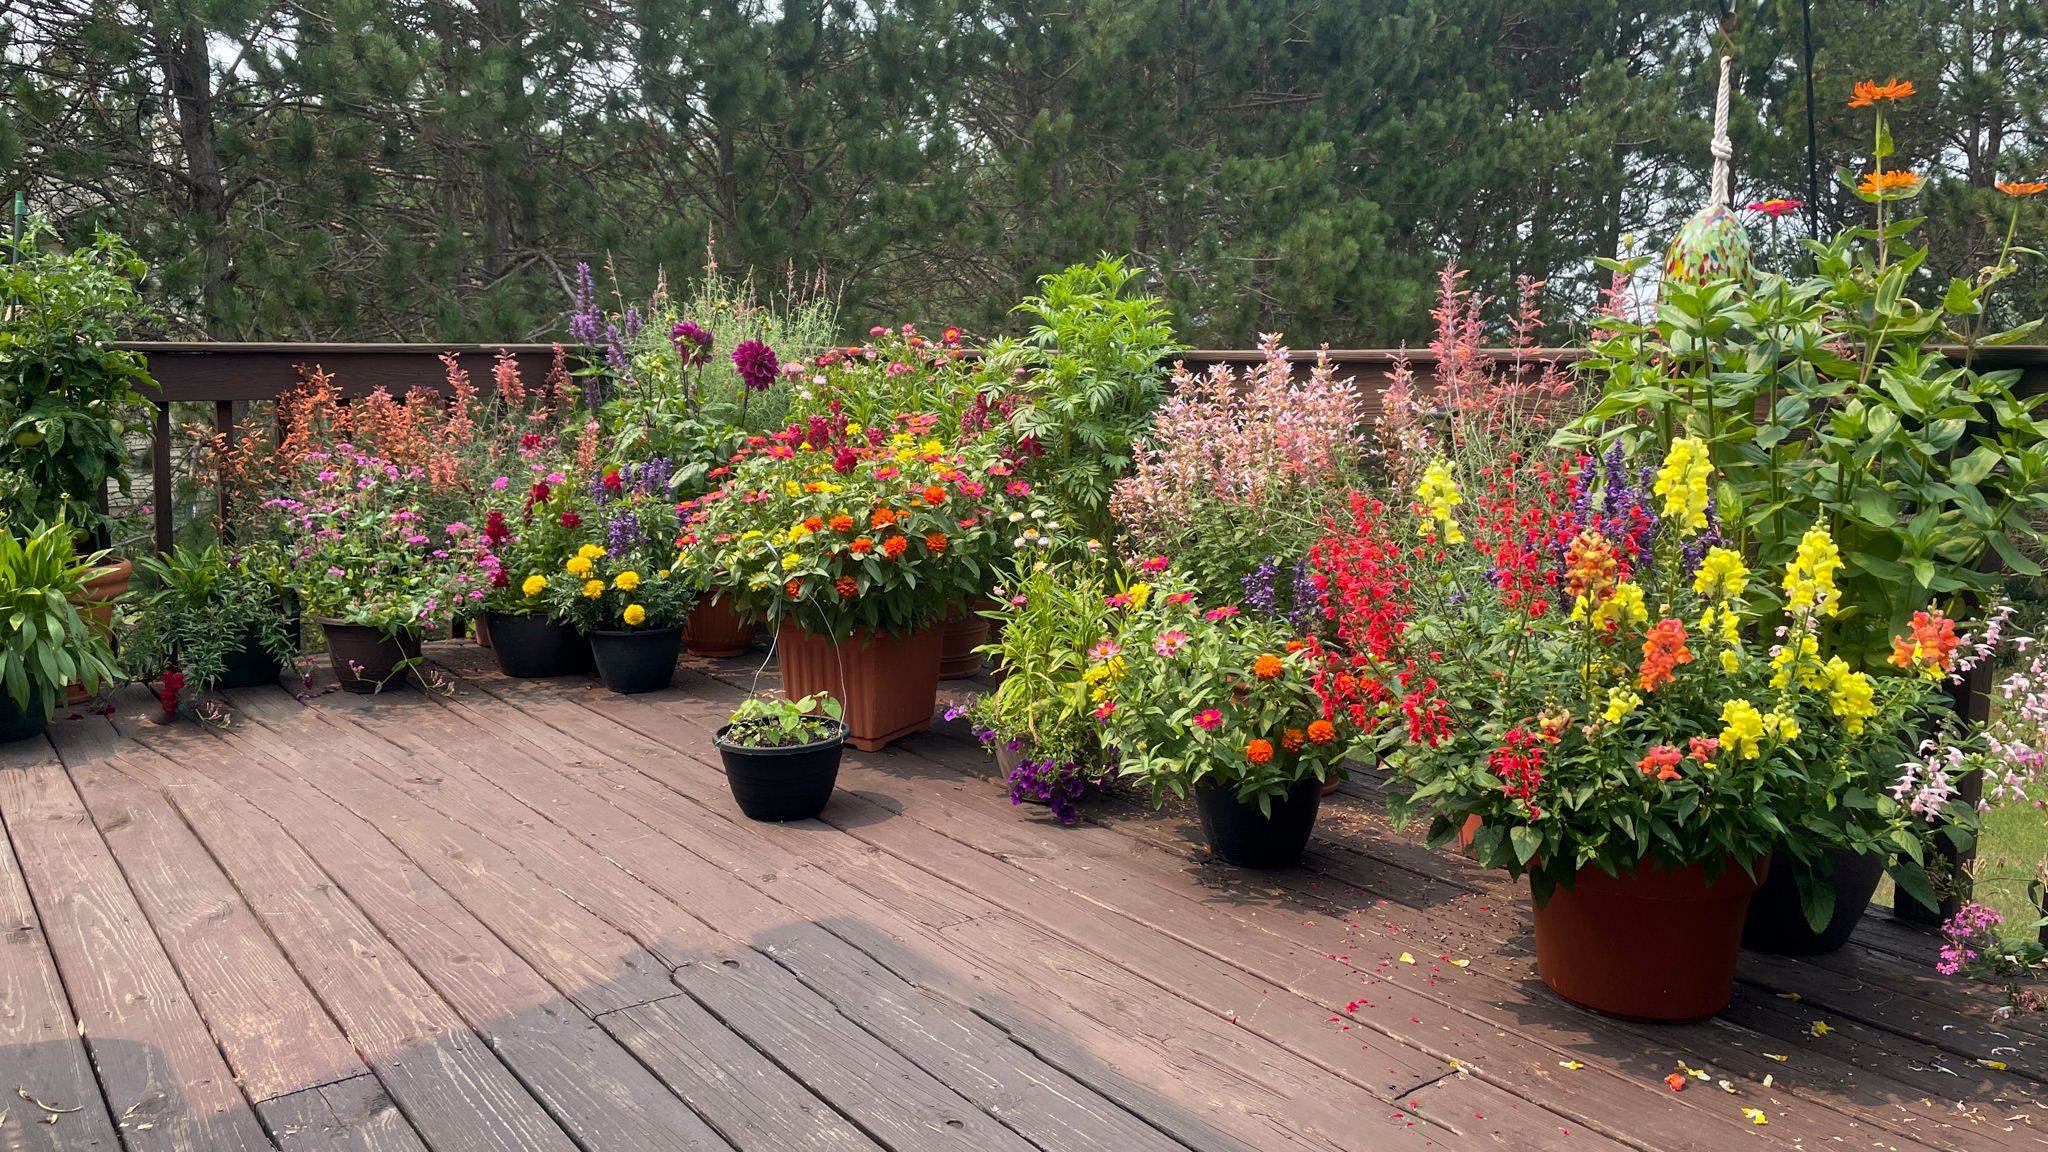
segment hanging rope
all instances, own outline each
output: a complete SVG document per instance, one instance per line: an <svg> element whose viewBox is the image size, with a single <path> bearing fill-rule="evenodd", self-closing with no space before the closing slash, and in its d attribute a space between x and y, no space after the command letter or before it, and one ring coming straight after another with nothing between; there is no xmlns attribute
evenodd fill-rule
<svg viewBox="0 0 2048 1152"><path fill-rule="evenodd" d="M1720 74L1715 109L1714 132L1711 147L1713 162L1710 206L1728 207L1730 200L1730 164L1733 154L1732 145L1728 133L1728 124L1730 108L1730 57L1724 54L1720 59Z"/></svg>

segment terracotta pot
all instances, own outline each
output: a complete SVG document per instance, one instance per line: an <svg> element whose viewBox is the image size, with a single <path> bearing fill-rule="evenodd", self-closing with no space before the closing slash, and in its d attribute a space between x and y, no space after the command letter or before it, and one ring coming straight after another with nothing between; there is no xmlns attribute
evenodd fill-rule
<svg viewBox="0 0 2048 1152"><path fill-rule="evenodd" d="M904 736L930 729L936 706L942 632L936 625L905 637L856 633L836 645L831 639L810 633L786 620L779 628L776 642L783 689L792 700L823 691L839 700L849 732L848 742L863 751L873 752Z"/></svg>
<svg viewBox="0 0 2048 1152"><path fill-rule="evenodd" d="M942 680L969 679L978 676L983 668L984 656L975 649L989 642L991 621L980 615L980 611L991 606L991 601L977 599L956 610L958 615L949 617L944 623L939 675Z"/></svg>
<svg viewBox="0 0 2048 1152"><path fill-rule="evenodd" d="M535 615L491 612L475 620L480 636L493 636L492 651L502 672L513 678L557 677L588 672L592 663L591 643L572 626Z"/></svg>
<svg viewBox="0 0 2048 1152"><path fill-rule="evenodd" d="M1832 872L1827 881L1835 888L1835 906L1826 929L1815 933L1806 920L1798 890L1799 864L1774 860L1770 872L1750 902L1742 939L1743 948L1786 955L1816 955L1836 951L1845 944L1863 917L1884 874L1886 860L1881 856L1837 850L1831 852Z"/></svg>
<svg viewBox="0 0 2048 1152"><path fill-rule="evenodd" d="M682 644L681 627L627 631L595 631L590 634L590 646L600 678L606 687L615 693L636 694L661 690L671 685Z"/></svg>
<svg viewBox="0 0 2048 1152"><path fill-rule="evenodd" d="M757 628L755 621L743 615L727 600L707 597L696 602L687 618L683 635L684 644L691 654L704 657L728 658L741 656L750 650Z"/></svg>
<svg viewBox="0 0 2048 1152"><path fill-rule="evenodd" d="M405 631L394 636L374 627L348 624L337 620L322 619L320 623L326 636L330 665L341 689L352 693L372 694L404 683L410 678L399 666L407 661L417 661L421 652L421 635L413 631Z"/></svg>
<svg viewBox="0 0 2048 1152"><path fill-rule="evenodd" d="M480 647L492 648L493 644L489 623L489 615L471 617L470 624L472 636Z"/></svg>
<svg viewBox="0 0 2048 1152"><path fill-rule="evenodd" d="M1459 852L1468 855L1472 854L1472 847L1477 833L1483 826L1483 819L1475 813L1468 816L1460 827L1457 839L1458 848Z"/></svg>
<svg viewBox="0 0 2048 1152"><path fill-rule="evenodd" d="M1242 867L1262 869L1289 867L1297 864L1315 825L1322 797L1321 784L1311 776L1293 785L1287 794L1272 800L1270 816L1263 814L1257 804L1241 803L1234 787L1217 788L1197 787L1194 791L1201 825L1213 853L1225 862Z"/></svg>
<svg viewBox="0 0 2048 1152"><path fill-rule="evenodd" d="M1572 890L1559 888L1533 912L1539 976L1564 999L1599 1012L1639 1021L1681 1023L1708 1019L1725 1007L1731 996L1745 913L1758 884L1734 860L1710 886L1700 864L1668 871L1646 861L1634 872L1612 877L1593 865L1579 870ZM1768 858L1757 862L1759 874L1768 869Z"/></svg>
<svg viewBox="0 0 2048 1152"><path fill-rule="evenodd" d="M132 581L133 563L125 558L109 556L100 571L85 582L83 592L74 602L88 623L97 628L104 638L111 638L114 601L125 595ZM75 684L67 687L67 703L80 704L91 698Z"/></svg>

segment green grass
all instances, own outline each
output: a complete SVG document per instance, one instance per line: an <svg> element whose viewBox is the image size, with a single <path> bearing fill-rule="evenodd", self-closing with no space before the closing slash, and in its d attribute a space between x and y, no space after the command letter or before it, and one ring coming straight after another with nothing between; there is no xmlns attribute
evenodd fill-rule
<svg viewBox="0 0 2048 1152"><path fill-rule="evenodd" d="M2048 858L2048 812L2029 804L2004 803L1985 813L1978 849L1974 890L1975 898L1999 911L2010 925L2030 924L2041 914L2029 904L2027 888Z"/></svg>

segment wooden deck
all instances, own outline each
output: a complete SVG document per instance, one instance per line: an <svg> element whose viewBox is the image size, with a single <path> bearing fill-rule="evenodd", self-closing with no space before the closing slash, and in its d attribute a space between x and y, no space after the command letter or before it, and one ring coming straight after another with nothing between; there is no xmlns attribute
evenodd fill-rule
<svg viewBox="0 0 2048 1152"><path fill-rule="evenodd" d="M707 735L749 682L751 664L691 664L668 693L622 699L582 681L506 682L474 646L429 649L457 681L453 696L318 697L304 705L279 689L237 693L231 731L146 723L151 700L130 688L113 715L60 720L50 738L0 750L0 1092L0 1148L41 1150L750 1150L1145 1152L1307 1149L2048 1149L2048 1020L1994 1018L1997 997L1931 977L1932 941L1874 915L1850 949L1810 963L1746 955L1735 1004L1716 1022L1668 1029L1605 1020L1563 1005L1533 978L1525 892L1389 831L1366 781L1332 799L1304 869L1259 875L1208 863L1189 812L1105 798L1073 829L1009 804L986 759L955 725L848 762L822 821L758 826L735 811ZM1675 1094L1663 1081L1679 1062L1708 1073Z"/></svg>

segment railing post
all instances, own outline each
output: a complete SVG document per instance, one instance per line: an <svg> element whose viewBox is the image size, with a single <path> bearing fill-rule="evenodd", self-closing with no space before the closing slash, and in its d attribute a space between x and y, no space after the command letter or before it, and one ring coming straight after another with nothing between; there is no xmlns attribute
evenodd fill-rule
<svg viewBox="0 0 2048 1152"><path fill-rule="evenodd" d="M231 400L217 400L214 406L215 412L214 421L218 442L217 452L224 458L234 451L237 433ZM220 537L223 543L231 542L232 536L229 517L230 511L230 496L228 484L216 484L216 513Z"/></svg>
<svg viewBox="0 0 2048 1152"><path fill-rule="evenodd" d="M155 546L160 555L173 551L175 530L174 510L175 501L171 435L171 403L167 400L159 400L154 403L155 413L152 440L152 486Z"/></svg>

